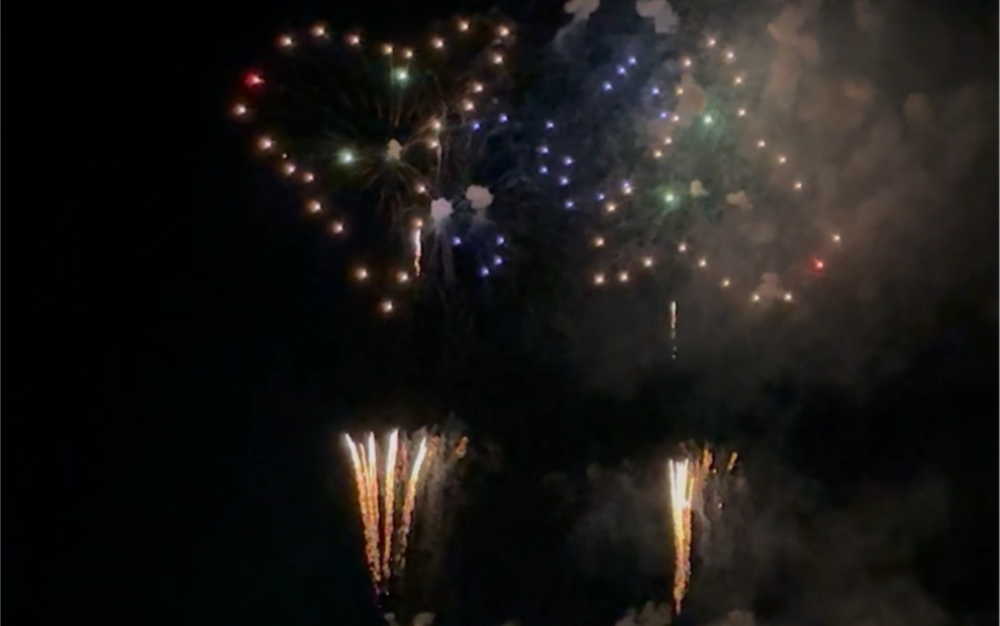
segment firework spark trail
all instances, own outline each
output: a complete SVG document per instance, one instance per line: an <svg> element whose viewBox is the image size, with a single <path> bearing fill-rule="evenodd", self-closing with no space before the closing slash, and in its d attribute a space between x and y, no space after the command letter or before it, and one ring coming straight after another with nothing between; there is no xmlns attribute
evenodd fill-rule
<svg viewBox="0 0 1000 626"><path fill-rule="evenodd" d="M370 521L375 539L376 569L378 569L378 557L380 540L379 529L380 512L377 455L377 448L374 433L369 433L367 443L367 459L363 453L362 458L365 463L367 486L367 496L370 515Z"/></svg>
<svg viewBox="0 0 1000 626"><path fill-rule="evenodd" d="M675 559L673 596L675 609L678 614L690 583L692 567L691 563L694 513L698 513L698 520L704 527L701 537L707 540L711 521L709 508L716 506L721 509L723 502L715 500L708 502L710 488L716 499L722 496L708 482L718 472L713 451L704 447L698 454L693 454L681 460L668 460L669 501L671 514L671 523L675 549ZM727 475L732 472L738 459L738 453L733 452L729 455L723 474Z"/></svg>
<svg viewBox="0 0 1000 626"><path fill-rule="evenodd" d="M412 241L414 249L414 255L413 262L414 272L417 277L419 277L421 272L420 265L421 267L422 247L422 228L418 227L413 230L412 237Z"/></svg>
<svg viewBox="0 0 1000 626"><path fill-rule="evenodd" d="M402 525L400 531L400 543L399 550L401 561L405 558L405 553L415 504L416 490L422 466L425 460L427 453L427 439L426 437L421 440L417 454L414 460L409 478L407 483L402 515Z"/></svg>
<svg viewBox="0 0 1000 626"><path fill-rule="evenodd" d="M369 436L366 447L362 447L360 451L365 480L365 495L368 518L367 524L371 530L372 540L370 548L373 554L376 585L381 579L381 572L379 566L380 545L381 541L379 530L379 509L377 463L377 450L375 446L373 437Z"/></svg>
<svg viewBox="0 0 1000 626"><path fill-rule="evenodd" d="M368 518L368 514L365 496L365 483L360 460L357 449L353 441L349 435L344 434L343 439L348 449L351 456L352 467L356 485L358 492L358 503L361 514L363 524L366 543L366 557L369 563L369 568L372 569L372 565L368 548L370 541L370 535L367 522Z"/></svg>
<svg viewBox="0 0 1000 626"><path fill-rule="evenodd" d="M393 430L385 440L385 459L380 467L377 442L373 433L368 433L365 439L355 441L345 433L343 439L348 448L358 494L358 506L364 534L366 560L377 595L388 594L391 579L402 571L405 564L405 553L414 515L418 490L433 456L435 443L424 437L414 449L398 430ZM396 501L402 497L402 503Z"/></svg>
<svg viewBox="0 0 1000 626"><path fill-rule="evenodd" d="M382 561L383 576L387 579L391 576L390 566L391 562L392 541L394 517L394 502L396 493L395 472L398 442L398 430L393 430L390 435L387 449L384 479L384 539Z"/></svg>
<svg viewBox="0 0 1000 626"><path fill-rule="evenodd" d="M680 612L683 598L686 593L691 571L690 558L692 531L691 519L695 478L690 461L686 459L681 461L668 461L669 496L675 549L675 558L673 596L675 611Z"/></svg>
<svg viewBox="0 0 1000 626"><path fill-rule="evenodd" d="M677 336L678 314L677 301L671 301L670 308L670 328L671 350L671 359L677 359Z"/></svg>
<svg viewBox="0 0 1000 626"><path fill-rule="evenodd" d="M373 525L369 499L367 473L362 457L364 451L360 444L356 444L349 435L344 434L344 440L350 452L356 485L358 490L358 503L361 515L365 540L365 553L371 575L373 579L373 584L378 588L380 577L378 565L378 541L377 530Z"/></svg>

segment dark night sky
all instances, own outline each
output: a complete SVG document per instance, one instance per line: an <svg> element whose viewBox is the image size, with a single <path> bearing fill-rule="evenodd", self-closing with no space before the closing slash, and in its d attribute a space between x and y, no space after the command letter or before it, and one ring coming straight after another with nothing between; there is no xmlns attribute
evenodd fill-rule
<svg viewBox="0 0 1000 626"><path fill-rule="evenodd" d="M246 156L245 140L223 116L235 80L282 25L321 19L400 31L453 13L457 2L390 10L370 2L348 7L298 0L292 3L167 5L97 18L81 9L65 16L37 47L53 68L43 81L36 70L17 79L46 97L81 100L77 114L49 110L44 121L20 125L52 139L32 143L26 154L67 170L74 198L47 201L31 222L43 243L26 254L31 277L14 280L22 294L12 310L30 314L31 344L16 367L36 381L13 393L34 410L7 423L31 422L30 464L18 471L17 505L8 505L6 588L8 607L24 602L33 623L92 618L108 623L277 624L376 624L343 475L329 445L330 433L393 414L415 423L453 411L497 452L471 477L454 550L456 577L446 603L452 613L486 626L516 616L528 622L585 623L590 615L615 615L653 594L650 580L607 585L581 575L565 540L574 524L541 484L554 471L580 477L588 463L651 462L678 427L656 412L686 381L642 385L630 397L607 396L584 387L573 372L533 361L530 352L501 344L482 348L476 370L452 378L423 370L420 355L438 341L373 319L347 290L327 240L289 208L295 201ZM775 389L774 394L807 415L776 438L756 427L741 436L766 440L771 454L827 487L831 501L847 498L864 482L902 483L930 470L951 485L951 527L923 550L915 572L931 596L955 615L996 612L995 585L997 346L995 309L985 316L971 312L996 303L995 267L988 283L971 284L925 338L915 358L863 400L811 389ZM538 3L515 10L549 35L560 22L560 3ZM89 52L76 58L62 39L84 32ZM36 172L30 194L49 196L49 182ZM24 114L34 97L7 100ZM30 62L24 47L7 58Z"/></svg>

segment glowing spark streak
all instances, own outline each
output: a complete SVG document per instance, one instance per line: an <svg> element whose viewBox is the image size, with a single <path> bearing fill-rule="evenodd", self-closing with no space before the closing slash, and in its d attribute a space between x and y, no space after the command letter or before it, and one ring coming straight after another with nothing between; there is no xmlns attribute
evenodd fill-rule
<svg viewBox="0 0 1000 626"><path fill-rule="evenodd" d="M416 492L422 466L425 460L427 453L427 440L426 437L420 443L417 454L413 462L409 478L407 483L402 516L402 525L400 531L400 543L399 550L401 557L405 557L406 546L411 525L416 496Z"/></svg>
<svg viewBox="0 0 1000 626"><path fill-rule="evenodd" d="M362 487L361 494L365 516L363 520L367 537L366 550L366 556L371 562L373 580L377 590L381 576L378 565L379 541L378 528L375 520L377 516L377 509L373 509L373 503L377 508L377 503L372 501L369 461L363 444L359 443L357 449L360 460L360 468L362 476Z"/></svg>
<svg viewBox="0 0 1000 626"><path fill-rule="evenodd" d="M383 498L384 502L384 540L382 562L383 575L387 580L391 575L391 557L394 514L395 486L395 471L398 442L398 430L393 430L389 439L386 455Z"/></svg>
<svg viewBox="0 0 1000 626"><path fill-rule="evenodd" d="M676 613L680 613L682 601L686 593L690 578L691 568L690 562L692 531L691 521L695 479L689 460L679 461L668 461L669 492L672 526L675 548L675 558L673 596Z"/></svg>
<svg viewBox="0 0 1000 626"><path fill-rule="evenodd" d="M670 333L672 352L671 358L676 360L677 354L677 346L676 342L677 336L678 316L677 301L671 301L670 310Z"/></svg>
<svg viewBox="0 0 1000 626"><path fill-rule="evenodd" d="M376 581L380 580L378 565L379 541L379 515L377 463L377 451L374 433L369 433L367 444L367 456L362 449L362 458L366 472L368 508L370 513L370 522L375 539L374 543L376 576Z"/></svg>
<svg viewBox="0 0 1000 626"><path fill-rule="evenodd" d="M412 242L414 247L414 258L413 262L414 272L418 278L420 275L420 265L422 254L422 229L418 227L414 229L412 236L413 238Z"/></svg>
<svg viewBox="0 0 1000 626"><path fill-rule="evenodd" d="M344 440L349 450L358 493L358 502L361 513L362 522L366 545L365 553L369 568L377 592L380 579L380 574L378 566L377 530L371 522L371 512L369 506L367 475L364 463L361 458L362 450L360 444L355 444L350 436L345 434Z"/></svg>
<svg viewBox="0 0 1000 626"><path fill-rule="evenodd" d="M430 466L437 451L438 438L424 438L414 446L396 429L389 433L383 444L385 457L384 464L380 467L375 435L369 431L362 440L356 441L346 434L342 437L347 446L358 491L358 506L365 537L365 556L376 595L381 596L389 593L392 579L404 570L408 539L414 520L417 496L426 466ZM454 451L454 458L460 458L466 453L467 439L462 437Z"/></svg>

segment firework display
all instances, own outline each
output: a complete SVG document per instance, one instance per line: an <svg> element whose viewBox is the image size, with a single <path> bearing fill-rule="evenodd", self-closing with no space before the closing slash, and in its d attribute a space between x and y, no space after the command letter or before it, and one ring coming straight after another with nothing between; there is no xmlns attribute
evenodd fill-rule
<svg viewBox="0 0 1000 626"><path fill-rule="evenodd" d="M835 7L809 0L751 5L724 0L702 2L568 0L560 25L549 7L516 7L518 23L493 14L459 16L431 25L409 23L412 12L386 17L386 27L408 33L391 39L361 28L343 30L322 22L278 32L259 62L245 68L215 115L231 123L277 205L301 223L293 241L321 247L321 299L283 299L264 335L270 355L301 360L293 374L317 379L336 416L390 401L394 417L319 441L337 454L336 495L347 501L354 582L390 623L431 624L430 607L451 623L491 618L531 586L533 621L558 621L553 600L590 594L562 620L590 624L618 598L652 600L618 625L712 622L727 608L762 607L768 620L838 606L884 614L873 591L839 601L856 566L896 593L905 586L896 523L886 526L893 550L864 556L881 527L839 544L841 493L862 483L805 451L768 458L772 449L826 436L838 415L881 415L902 380L955 382L936 363L954 352L978 356L979 341L965 322L991 294L964 295L991 271L978 255L988 239L973 208L993 190L984 144L991 128L992 93L984 93L966 34L937 40L908 25L903 5L883 9L861 0ZM455 423L411 430L409 410L474 412L479 457ZM836 602L798 581L821 561L803 549L812 541L858 551L810 581ZM658 439L686 436L736 439L745 458L707 443L685 443L663 456ZM961 71L932 56L953 44ZM913 47L935 52L907 57Z"/></svg>
<svg viewBox="0 0 1000 626"><path fill-rule="evenodd" d="M420 505L440 505L432 492L441 487L443 478L450 472L454 463L465 456L469 442L464 436L453 442L446 437L429 435L423 430L412 439L394 428L380 445L372 431L357 441L345 433L342 440L348 451L356 489L358 513L361 520L365 545L365 558L376 594L380 597L391 593L393 580L401 576L405 568L407 549L413 529L416 511Z"/></svg>
<svg viewBox="0 0 1000 626"><path fill-rule="evenodd" d="M841 233L834 226L813 227L815 216L802 214L802 205L810 190L809 173L797 171L794 156L781 148L781 121L757 114L767 89L768 46L750 39L745 53L716 34L692 36L684 32L669 38L650 34L630 37L596 70L577 75L576 97L561 105L540 131L535 173L538 184L551 192L554 206L576 215L590 252L586 279L596 287L630 284L643 277L654 280L657 268L683 266L747 303L794 302L792 286L823 274L828 258L841 244ZM567 42L566 65L589 49L586 41ZM741 65L743 55L754 58L753 64ZM593 136L581 135L580 128L592 128Z"/></svg>
<svg viewBox="0 0 1000 626"><path fill-rule="evenodd" d="M254 147L302 190L307 213L322 218L334 239L356 239L348 277L371 291L382 314L392 314L428 279L456 283L456 255L472 255L472 275L483 280L504 266L510 246L490 211L498 192L517 204L519 194L534 193L571 216L554 239L562 245L575 233L588 251L584 275L596 288L644 280L669 280L673 290L680 267L751 304L794 301L794 288L825 273L829 257L841 244L841 232L831 223L817 228L800 206L811 190L810 173L797 171L794 155L781 148L781 121L764 111L769 51L765 35L730 44L718 33L705 34L684 30L672 36L640 30L603 54L596 68L578 60L590 52L590 43L568 37L541 67L544 79L529 87L517 111L510 104L513 25L495 18L455 18L447 26L408 45L370 40L360 30L337 35L320 23L303 32L280 34L274 59L246 73L232 115L255 129Z"/></svg>
<svg viewBox="0 0 1000 626"><path fill-rule="evenodd" d="M639 241L646 247L669 247L690 260L697 272L711 275L722 290L743 286L743 296L753 303L776 299L792 302L792 291L781 289L773 277L761 280L762 268L745 266L751 251L738 249L733 230L740 230L748 246L786 243L786 233L772 231L775 224L794 224L799 197L807 191L803 176L795 171L791 158L761 133L766 126L751 121L762 87L759 75L740 68L735 47L727 46L716 36L706 36L701 46L668 66L668 74L678 76L661 109L647 120L648 158L636 171L636 182L624 187L622 205L629 206L628 198L635 197L636 211L647 218L610 226L609 231L629 242ZM629 259L627 253L608 260L618 266L648 267L647 257ZM840 234L832 231L825 236L813 233L809 249L839 242ZM653 86L650 95L661 95L667 90Z"/></svg>
<svg viewBox="0 0 1000 626"><path fill-rule="evenodd" d="M724 508L720 498L722 491L715 483L732 472L736 465L739 456L734 452L728 455L724 464L716 461L716 454L709 449L687 446L688 450L678 459L668 461L667 467L669 520L674 547L675 562L672 594L675 612L680 613L683 601L690 583L692 563L692 545L694 533L694 519L699 518L706 533L712 516Z"/></svg>
<svg viewBox="0 0 1000 626"><path fill-rule="evenodd" d="M253 149L276 166L278 173L301 190L306 212L322 222L332 237L354 242L347 246L356 261L347 269L350 279L370 289L382 314L392 314L427 273L450 283L456 279L452 248L471 249L482 278L503 263L504 236L492 225L489 214L498 178L478 167L490 137L505 130L506 117L502 109L512 28L507 22L488 18L457 18L444 27L408 44L370 40L362 31L335 33L319 23L301 32L285 32L278 37L275 56L245 73L231 116L253 128Z"/></svg>

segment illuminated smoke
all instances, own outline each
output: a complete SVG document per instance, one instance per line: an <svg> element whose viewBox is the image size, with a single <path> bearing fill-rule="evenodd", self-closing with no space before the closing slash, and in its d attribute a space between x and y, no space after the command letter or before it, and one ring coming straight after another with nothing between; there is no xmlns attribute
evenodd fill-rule
<svg viewBox="0 0 1000 626"><path fill-rule="evenodd" d="M397 162L400 160L402 152L402 145L395 139L393 139L388 142L387 149L387 159L392 162Z"/></svg>
<svg viewBox="0 0 1000 626"><path fill-rule="evenodd" d="M451 202L443 198L439 198L431 201L431 216L432 222L436 231L441 232L442 227L445 225L452 215L453 209Z"/></svg>
<svg viewBox="0 0 1000 626"><path fill-rule="evenodd" d="M465 197L470 203L471 207L478 212L487 208L492 204L494 197L486 187L475 185L471 185L466 189Z"/></svg>
<svg viewBox="0 0 1000 626"><path fill-rule="evenodd" d="M599 8L600 0L568 0L564 5L565 12L573 15L573 22L582 22L587 20L591 14Z"/></svg>
<svg viewBox="0 0 1000 626"><path fill-rule="evenodd" d="M665 0L636 0L636 11L638 15L644 18L653 20L654 24L654 29L657 34L670 34L676 32L679 26L679 17L674 11L669 3Z"/></svg>

